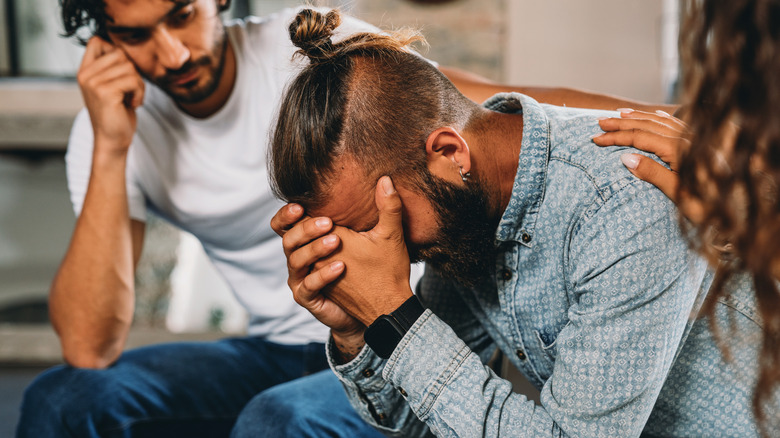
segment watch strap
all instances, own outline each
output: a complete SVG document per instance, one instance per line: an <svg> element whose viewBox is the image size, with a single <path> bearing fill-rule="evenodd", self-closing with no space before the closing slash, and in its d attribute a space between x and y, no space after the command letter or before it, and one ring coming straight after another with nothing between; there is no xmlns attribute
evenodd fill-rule
<svg viewBox="0 0 780 438"><path fill-rule="evenodd" d="M397 309L390 314L396 321L403 330L403 334L409 331L419 317L423 314L425 309L415 294L413 295L408 299Z"/></svg>
<svg viewBox="0 0 780 438"><path fill-rule="evenodd" d="M375 320L366 330L364 334L364 340L377 355L384 359L389 359L393 352L404 336L424 312L425 310L417 297L413 295L397 309L388 315L382 315Z"/></svg>

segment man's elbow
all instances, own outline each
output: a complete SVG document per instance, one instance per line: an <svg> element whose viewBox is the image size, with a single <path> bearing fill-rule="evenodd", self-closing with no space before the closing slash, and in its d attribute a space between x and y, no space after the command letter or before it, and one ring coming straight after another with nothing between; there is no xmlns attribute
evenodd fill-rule
<svg viewBox="0 0 780 438"><path fill-rule="evenodd" d="M124 341L120 338L108 339L96 339L83 333L78 333L75 327L70 327L72 330L62 330L59 324L53 323L55 331L59 337L63 360L69 365L78 368L105 369L116 361L120 356L124 346Z"/></svg>
<svg viewBox="0 0 780 438"><path fill-rule="evenodd" d="M62 344L62 353L64 361L69 365L77 368L104 369L108 367L118 359L121 353L121 349L117 348L109 348L101 350L96 348L76 347L69 347L64 341Z"/></svg>

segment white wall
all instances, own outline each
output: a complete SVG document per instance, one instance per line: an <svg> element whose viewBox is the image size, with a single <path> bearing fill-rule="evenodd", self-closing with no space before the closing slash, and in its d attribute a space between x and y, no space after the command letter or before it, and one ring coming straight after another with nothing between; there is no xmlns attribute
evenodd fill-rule
<svg viewBox="0 0 780 438"><path fill-rule="evenodd" d="M528 85L571 86L653 102L665 102L676 68L676 38L677 0L551 0L547 1L529 0L507 0L508 12L505 77L508 82Z"/></svg>

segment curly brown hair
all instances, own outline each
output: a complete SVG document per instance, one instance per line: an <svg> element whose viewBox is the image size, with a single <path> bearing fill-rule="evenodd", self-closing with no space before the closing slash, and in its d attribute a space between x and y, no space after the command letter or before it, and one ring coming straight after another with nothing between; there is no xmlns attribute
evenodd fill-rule
<svg viewBox="0 0 780 438"><path fill-rule="evenodd" d="M704 220L693 227L696 246L719 269L705 309L707 315L713 315L715 299L728 294L728 282L737 272L747 272L752 276L758 308L763 324L763 340L760 352L758 379L753 400L754 413L764 434L767 408L773 403L771 398L780 381L780 292L778 285L780 266L780 199L777 194L780 183L780 0L691 0L683 2L684 21L681 28L680 45L683 69L683 85L690 146L681 156L679 197L698 204L704 211ZM713 331L717 331L712 317Z"/></svg>
<svg viewBox="0 0 780 438"><path fill-rule="evenodd" d="M75 37L82 45L86 45L90 36L98 36L109 42L109 38L106 29L106 21L111 20L105 12L105 0L60 0L61 17L63 22L64 32L65 37ZM231 0L225 0L224 5L218 5L220 13L226 10L230 7ZM169 0L174 3L190 3L190 0ZM85 37L79 34L82 29L87 29L89 37Z"/></svg>

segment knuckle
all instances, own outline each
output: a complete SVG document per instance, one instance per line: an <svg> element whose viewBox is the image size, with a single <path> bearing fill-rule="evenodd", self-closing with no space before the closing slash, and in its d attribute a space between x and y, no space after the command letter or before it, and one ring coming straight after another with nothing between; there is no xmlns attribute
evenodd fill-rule
<svg viewBox="0 0 780 438"><path fill-rule="evenodd" d="M328 249L322 239L319 239L313 243L312 247L314 255L321 257L328 253Z"/></svg>
<svg viewBox="0 0 780 438"><path fill-rule="evenodd" d="M302 221L303 229L306 234L309 235L313 236L319 234L319 231L317 226L315 222L312 218L306 218L306 219Z"/></svg>
<svg viewBox="0 0 780 438"><path fill-rule="evenodd" d="M288 260L288 269L292 271L299 271L305 266L296 255L292 255Z"/></svg>
<svg viewBox="0 0 780 438"><path fill-rule="evenodd" d="M275 216L270 220L270 225L273 231L277 234L283 238L284 238L285 234L285 230L277 216ZM143 93L143 89L139 90Z"/></svg>
<svg viewBox="0 0 780 438"><path fill-rule="evenodd" d="M301 283L303 290L299 290L298 299L299 299L298 303L303 306L307 301L301 292L306 291L314 291L318 290L315 275L308 275Z"/></svg>
<svg viewBox="0 0 780 438"><path fill-rule="evenodd" d="M282 236L282 240L283 248L286 250L290 250L294 248L295 247L295 243L290 233L287 233Z"/></svg>

